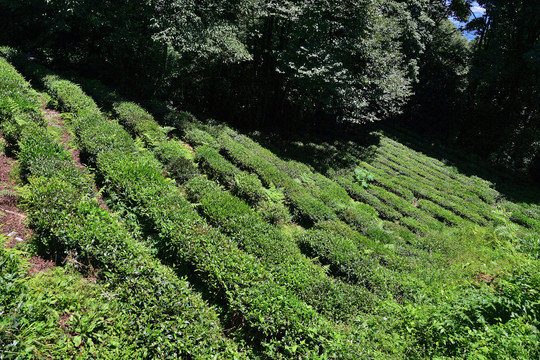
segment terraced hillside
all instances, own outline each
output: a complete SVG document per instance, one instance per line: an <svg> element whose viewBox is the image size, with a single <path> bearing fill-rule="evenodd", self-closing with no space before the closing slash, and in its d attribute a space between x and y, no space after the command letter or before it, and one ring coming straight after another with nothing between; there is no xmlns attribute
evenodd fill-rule
<svg viewBox="0 0 540 360"><path fill-rule="evenodd" d="M418 152L382 132L372 134L370 146L361 141L316 139L289 143L257 133L245 134L215 121L200 122L188 113L164 108L156 117L135 103L130 102L93 80L62 78L41 65L18 59L18 68L42 93L38 95L7 61L0 59L1 127L6 153L16 156L21 199L34 236L18 250L2 248L2 283L7 290L1 296L0 356L95 358L260 358L264 359L459 358L539 358L540 207L533 203L512 203L483 178L466 175L441 161ZM57 267L41 275L28 275L24 265L32 251L56 261ZM44 121L43 112L57 111L56 127ZM76 148L81 167L66 147Z"/></svg>

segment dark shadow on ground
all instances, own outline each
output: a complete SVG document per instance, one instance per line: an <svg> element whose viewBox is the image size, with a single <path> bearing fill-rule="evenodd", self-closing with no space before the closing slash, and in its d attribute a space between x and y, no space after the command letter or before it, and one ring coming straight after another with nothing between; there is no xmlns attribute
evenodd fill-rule
<svg viewBox="0 0 540 360"><path fill-rule="evenodd" d="M271 134L260 132L247 133L252 138L284 160L294 160L307 164L320 173L325 174L331 169L336 171L355 168L359 161L368 161L374 157L376 148L380 142L380 136L374 132L372 126L365 126L342 124L337 124L331 128L315 133L293 133L283 134L275 133Z"/></svg>

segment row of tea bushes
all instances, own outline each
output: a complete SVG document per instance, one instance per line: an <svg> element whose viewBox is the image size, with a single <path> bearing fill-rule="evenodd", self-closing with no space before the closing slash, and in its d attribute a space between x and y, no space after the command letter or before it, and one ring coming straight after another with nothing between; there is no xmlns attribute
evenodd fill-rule
<svg viewBox="0 0 540 360"><path fill-rule="evenodd" d="M242 144L247 150L238 152L239 144L232 146L236 146L237 160L242 166L254 161L252 165L255 172L260 171L260 166L265 166L264 171L259 174L263 180L272 181L269 172L275 172L274 178L282 181L280 185L286 193L288 188L295 188L306 197L311 197L316 201L322 202L328 210L334 213L335 218L318 218L317 221L333 220L337 218L345 222L357 230L363 233L376 239L381 236L394 239L399 242L403 236L397 233L407 232L406 228L399 231L388 231L380 227L380 221L377 217L379 210L367 202L360 202L353 200L344 187L319 173L313 172L304 164L294 161L283 161L269 151L247 137L234 133L230 128L228 134L221 134L219 138L222 145L227 142L231 148L231 142L227 140L227 135ZM399 213L393 211L394 216L401 217ZM231 150L224 146L229 156ZM385 207L391 212L391 208ZM414 236L412 233L406 236ZM276 175L280 173L280 178Z"/></svg>
<svg viewBox="0 0 540 360"><path fill-rule="evenodd" d="M322 268L314 264L302 254L294 242L275 227L269 224L243 201L223 190L214 182L199 178L195 178L186 184L186 193L190 199L198 204L201 212L210 223L238 241L240 247L255 255L271 267L276 269L276 280L288 287L302 299L329 316L349 318L362 309L367 309L371 304L369 298L370 294L360 288L342 283L327 276ZM290 278L294 273L294 279Z"/></svg>
<svg viewBox="0 0 540 360"><path fill-rule="evenodd" d="M256 175L239 169L233 164L222 156L216 149L207 145L203 145L195 148L195 159L199 165L200 169L212 179L214 179L227 188L235 195L249 203L252 206L264 217L266 221L273 224L283 223L288 223L292 218L283 202L284 196L280 190L275 188L266 189L260 180Z"/></svg>
<svg viewBox="0 0 540 360"><path fill-rule="evenodd" d="M241 251L234 242L206 224L182 195L174 183L163 176L161 165L150 152L142 150L138 152L128 151L130 147L134 147L134 142L119 124L97 116L87 117L84 111L75 115L73 125L80 144L89 142L88 132L80 130L92 127L96 135L91 137L96 142L93 151L88 153L90 161L95 162L98 172L107 192L140 217L140 221L155 232L159 254L169 262L181 267L192 269L209 294L224 307L226 320L236 332L270 358L297 357L313 358L318 357L355 358L358 345L347 341L336 329L334 324L330 323L276 282L271 271L253 256ZM100 133L108 131L113 125L121 136L121 140L129 138L129 147L119 146L118 150L106 150L107 136ZM70 103L69 99L59 99L59 103ZM51 91L52 95L61 93ZM71 96L68 92L62 96Z"/></svg>
<svg viewBox="0 0 540 360"><path fill-rule="evenodd" d="M105 284L90 282L78 274L60 267L32 275L28 273L31 266L28 261L28 254L22 251L4 247L6 239L2 233L0 240L0 306L0 356L8 358L77 358L99 357L103 359L136 358L145 356L145 349L137 345L138 339L135 333L128 333L124 330L132 325L133 316L124 312L122 303Z"/></svg>
<svg viewBox="0 0 540 360"><path fill-rule="evenodd" d="M86 176L70 159L70 154L59 144L43 125L29 122L23 126L18 140L21 163L21 176L29 181L22 191L23 203L27 211L29 225L35 230L35 239L43 250L60 260L70 255L83 272L98 268L99 277L109 288L112 296L120 301L122 313L126 316L126 327L132 329L130 340L133 346L126 345L126 350L135 348L134 356L167 358L190 357L205 358L219 354L225 358L239 358L243 356L235 344L223 335L217 313L205 303L199 295L194 292L186 281L178 278L171 269L162 265L154 259L149 250L136 241L116 217L99 206ZM49 76L46 80L52 95L60 96L63 104L77 109L82 119L89 113L83 104L91 104L75 86ZM102 343L95 345L105 350L118 345ZM79 344L93 346L91 339L81 338ZM99 136L107 142L109 138Z"/></svg>

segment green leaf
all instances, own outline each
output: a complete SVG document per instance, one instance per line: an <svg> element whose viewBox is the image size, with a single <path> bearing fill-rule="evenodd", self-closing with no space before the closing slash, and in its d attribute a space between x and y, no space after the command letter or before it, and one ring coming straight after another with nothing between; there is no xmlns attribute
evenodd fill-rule
<svg viewBox="0 0 540 360"><path fill-rule="evenodd" d="M75 346L78 347L81 345L82 341L82 337L80 336L74 336L76 337L72 337L74 338L72 339Z"/></svg>

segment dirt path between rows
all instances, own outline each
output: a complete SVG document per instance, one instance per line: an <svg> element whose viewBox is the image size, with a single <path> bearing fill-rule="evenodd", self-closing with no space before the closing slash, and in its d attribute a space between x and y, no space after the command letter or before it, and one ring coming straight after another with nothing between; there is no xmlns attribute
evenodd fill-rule
<svg viewBox="0 0 540 360"><path fill-rule="evenodd" d="M7 156L2 152L0 152L0 219L1 227L0 232L8 237L8 241L6 245L9 248L13 248L19 243L24 242L30 238L33 233L31 229L26 226L26 215L18 208L19 200L16 191L16 185L10 175L12 171L15 160ZM39 256L32 256L29 261L31 265L29 272L31 274L44 271L50 268L54 267L54 263ZM0 138L0 142L4 140Z"/></svg>
<svg viewBox="0 0 540 360"><path fill-rule="evenodd" d="M19 200L17 194L17 187L10 175L12 172L15 160L0 151L0 225L1 223L0 233L4 234L9 238L5 247L14 248L18 244L26 241L33 235L33 231L26 225L26 214L18 208ZM41 109L48 125L59 130L61 143L71 155L74 162L79 169L86 171L80 159L80 151L71 145L72 137L66 128L65 123L58 111L47 108L44 102ZM32 256L29 261L31 265L29 272L30 275L47 270L54 267L54 261L47 260L40 256ZM109 210L102 198L97 193L97 189L94 188L100 205L104 209ZM0 141L4 140L0 136Z"/></svg>
<svg viewBox="0 0 540 360"><path fill-rule="evenodd" d="M81 161L80 156L80 150L73 146L72 147L73 138L66 128L66 125L64 120L59 112L55 110L47 108L45 101L42 104L42 110L44 117L47 122L49 126L60 130L60 139L65 148L71 155L73 160L77 167L83 171L86 171L84 166ZM94 187L94 191L96 195L99 204L104 210L109 210L103 199L101 195L98 194L98 190Z"/></svg>

